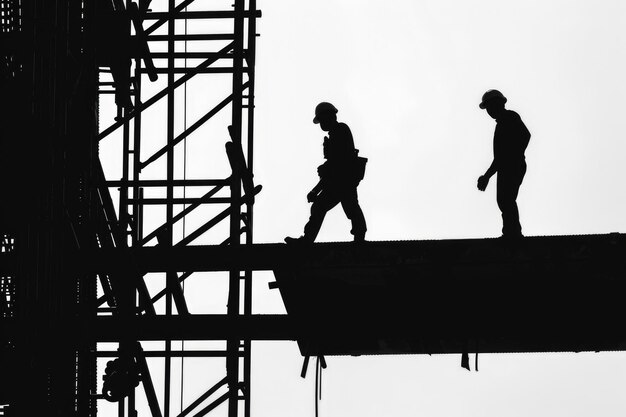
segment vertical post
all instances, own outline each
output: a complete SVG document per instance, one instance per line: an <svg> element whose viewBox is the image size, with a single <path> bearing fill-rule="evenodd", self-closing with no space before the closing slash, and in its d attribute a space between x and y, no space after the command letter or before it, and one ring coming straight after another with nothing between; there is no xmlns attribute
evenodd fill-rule
<svg viewBox="0 0 626 417"><path fill-rule="evenodd" d="M130 123L128 120L123 126L123 142L122 183L120 189L119 216L118 215L119 225L118 229L120 239L123 239L123 245L126 246L128 241L128 235L129 215L128 208L129 188L128 184L130 169L129 163L131 158L130 145ZM119 308L122 315L129 316L134 314L135 302L135 287L127 274L122 281L122 290L123 294L120 298L120 304ZM132 346L132 340L126 337L120 341L120 357L127 358L129 346ZM119 403L118 413L119 417L126 417L125 399L121 399ZM124 29L130 36L130 20ZM127 10L132 0L127 0L125 5ZM130 110L123 108L123 117Z"/></svg>
<svg viewBox="0 0 626 417"><path fill-rule="evenodd" d="M166 206L166 223L171 224L173 217L173 207L172 200L174 196L174 189L172 183L174 179L174 150L172 145L174 138L174 118L175 92L173 85L175 81L174 77L175 61L174 55L175 51L175 43L174 39L175 33L175 0L169 0L168 11L169 12L168 21L168 87L170 87L167 97L167 142L168 146L167 157L167 180L166 195L168 202ZM166 338L165 343L164 408L163 417L169 417L170 413L171 373L171 340ZM171 271L166 271L166 287L168 290L166 296L166 315L172 315L172 295L170 290L172 281L176 280L175 274ZM173 243L173 226L167 227L164 245L171 247Z"/></svg>
<svg viewBox="0 0 626 417"><path fill-rule="evenodd" d="M132 179L134 182L132 194L134 199L137 200L141 198L139 195L140 192L138 183L140 176L140 170L141 130L141 111L135 115L133 123L134 130L133 135L133 172ZM140 232L141 228L139 210L140 212L140 204L136 202L133 206L133 224L132 245L135 246L142 238ZM137 58L135 66L135 107L141 104L141 59Z"/></svg>
<svg viewBox="0 0 626 417"><path fill-rule="evenodd" d="M132 389L128 397L128 413L129 417L136 417L136 413L135 406L136 408L135 393L135 389Z"/></svg>
<svg viewBox="0 0 626 417"><path fill-rule="evenodd" d="M128 219L128 188L129 170L130 148L130 122L128 121L123 124L123 149L122 172L122 183L120 188L119 205L119 216L120 228L123 232L123 239L127 241ZM124 29L130 37L130 20ZM129 110L127 108L123 108L123 112L122 116L126 116ZM130 4L130 0L126 0L126 10L128 10L128 5Z"/></svg>
<svg viewBox="0 0 626 417"><path fill-rule="evenodd" d="M232 122L232 138L236 146L241 146L242 122L242 95L243 73L244 1L245 0L235 0L234 5L235 16L234 21L233 79ZM238 417L239 354L239 340L230 338L227 342L227 355L226 362L229 388L228 417ZM241 198L241 178L234 170L231 179L231 196L230 233L231 245L240 246L240 229L241 215L239 202ZM230 270L229 275L229 293L227 314L231 317L238 316L240 312L240 287L241 279L239 270Z"/></svg>
<svg viewBox="0 0 626 417"><path fill-rule="evenodd" d="M255 67L256 17L255 19L256 5L256 0L249 0L249 8L250 16L248 20L247 46L248 80L247 135L247 162L249 171L253 172L254 121ZM244 412L244 417L250 417L251 413L251 339L244 340L243 374L245 395ZM252 315L252 271L249 270L245 272L244 291L244 315ZM247 204L246 209L248 222L246 236L246 245L251 245L253 242L253 202L250 200Z"/></svg>
<svg viewBox="0 0 626 417"><path fill-rule="evenodd" d="M133 180L132 195L136 202L133 204L132 211L133 216L132 221L133 222L131 240L131 245L135 247L142 238L142 217L140 211L144 207L136 201L143 199L143 193L138 184L140 178L141 134L141 121L142 113L140 112L134 116L133 125L133 134L132 175L131 180ZM135 60L134 84L135 90L135 108L141 105L141 68L142 62L140 57ZM132 388L128 397L128 413L129 417L136 417L136 388ZM133 307L137 307L137 302L136 297L133 297ZM127 10L130 8L127 3ZM139 10L140 15L142 10ZM143 16L140 16L140 20Z"/></svg>
<svg viewBox="0 0 626 417"><path fill-rule="evenodd" d="M122 399L118 401L118 417L125 417L125 399Z"/></svg>

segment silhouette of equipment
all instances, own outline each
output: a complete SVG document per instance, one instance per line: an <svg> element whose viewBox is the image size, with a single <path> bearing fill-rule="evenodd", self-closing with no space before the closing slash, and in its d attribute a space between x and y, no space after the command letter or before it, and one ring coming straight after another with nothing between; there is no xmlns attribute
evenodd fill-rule
<svg viewBox="0 0 626 417"><path fill-rule="evenodd" d="M352 171L355 180L357 184L364 179L368 158L363 157L359 155L359 150L355 148L355 156L353 166L351 171Z"/></svg>
<svg viewBox="0 0 626 417"><path fill-rule="evenodd" d="M232 126L228 126L229 135L233 141L225 143L226 151L231 168L236 178L241 178L244 193L251 198L250 204L254 204L254 196L261 190L255 191L255 185L254 187L253 175L246 163L240 141L235 140Z"/></svg>
<svg viewBox="0 0 626 417"><path fill-rule="evenodd" d="M132 359L126 358L118 358L107 363L103 377L103 387L102 392L105 399L111 402L118 402L130 394L132 390L139 385L140 379L139 368Z"/></svg>

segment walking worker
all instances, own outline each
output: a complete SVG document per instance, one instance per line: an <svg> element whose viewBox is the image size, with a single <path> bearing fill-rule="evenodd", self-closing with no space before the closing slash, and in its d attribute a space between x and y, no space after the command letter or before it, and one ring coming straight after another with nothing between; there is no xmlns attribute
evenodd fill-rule
<svg viewBox="0 0 626 417"><path fill-rule="evenodd" d="M326 162L317 169L320 179L316 186L308 193L307 200L312 203L310 218L304 228L304 235L298 238L285 237L286 243L312 243L316 239L326 214L340 202L347 217L351 220L352 226L351 232L356 243L365 241L366 225L364 216L358 201L357 188L358 183L363 177L366 159L357 156L359 151L355 149L353 137L348 125L337 121L337 109L331 103L323 102L316 105L313 123L318 124L323 131L328 132L328 136L324 138L323 151Z"/></svg>
<svg viewBox="0 0 626 417"><path fill-rule="evenodd" d="M493 161L485 174L478 178L477 187L481 192L485 190L491 177L497 173L497 204L502 213L503 226L502 231L502 238L522 238L522 232L519 217L518 207L516 201L521 184L527 169L524 152L528 145L531 134L517 113L505 108L506 98L499 90L489 90L483 94L479 107L486 110L490 117L496 120L496 125L493 142Z"/></svg>

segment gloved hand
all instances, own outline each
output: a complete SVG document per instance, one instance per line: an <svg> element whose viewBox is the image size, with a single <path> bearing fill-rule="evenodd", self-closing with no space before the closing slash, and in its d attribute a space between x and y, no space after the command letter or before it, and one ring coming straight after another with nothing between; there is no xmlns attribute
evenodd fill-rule
<svg viewBox="0 0 626 417"><path fill-rule="evenodd" d="M313 190L307 194L307 200L309 203L313 203L317 197L318 194Z"/></svg>
<svg viewBox="0 0 626 417"><path fill-rule="evenodd" d="M481 191L485 191L489 182L489 178L484 175L483 175L479 177L477 183L477 188Z"/></svg>
<svg viewBox="0 0 626 417"><path fill-rule="evenodd" d="M317 169L318 175L320 178L325 177L328 171L328 167L325 163L317 167Z"/></svg>

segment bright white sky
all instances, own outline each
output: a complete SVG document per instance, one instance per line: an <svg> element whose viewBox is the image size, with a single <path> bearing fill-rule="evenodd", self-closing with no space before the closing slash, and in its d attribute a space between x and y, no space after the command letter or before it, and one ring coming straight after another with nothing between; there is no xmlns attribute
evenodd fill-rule
<svg viewBox="0 0 626 417"><path fill-rule="evenodd" d="M509 98L507 107L519 113L533 135L527 153L528 172L518 198L524 234L539 235L623 232L626 228L625 147L622 137L625 126L626 64L626 3L622 0L577 1L567 0L472 0L314 1L258 0L264 16L259 21L256 104L255 181L264 187L255 204L255 242L280 242L286 236L299 236L310 211L305 195L317 180L316 167L323 162L321 144L324 134L312 121L315 104L330 100L339 110L338 117L352 128L357 148L371 161L358 193L369 226L368 240L435 239L499 236L501 221L495 198L495 180L484 194L476 190L476 179L490 164L494 121L477 106L484 90L498 88ZM460 356L421 356L328 358L320 416L471 416L482 417L625 416L626 358L622 353L587 354L481 355L479 373L460 369ZM295 343L254 343L253 417L313 416L313 374L305 382L298 377L302 361ZM185 403L223 377L223 367L186 360ZM267 290L268 274L258 274L255 286L255 313L284 312L278 292ZM350 224L339 207L328 215L318 241L350 240ZM202 279L193 287L199 312L221 311L225 298ZM190 89L189 122L213 103L200 103L205 90ZM191 151L203 165L224 169L225 156ZM114 168L120 155L114 144L102 144L102 157ZM220 153L227 138L223 122L218 129ZM229 89L227 78L218 83ZM154 118L155 132L162 128Z"/></svg>

